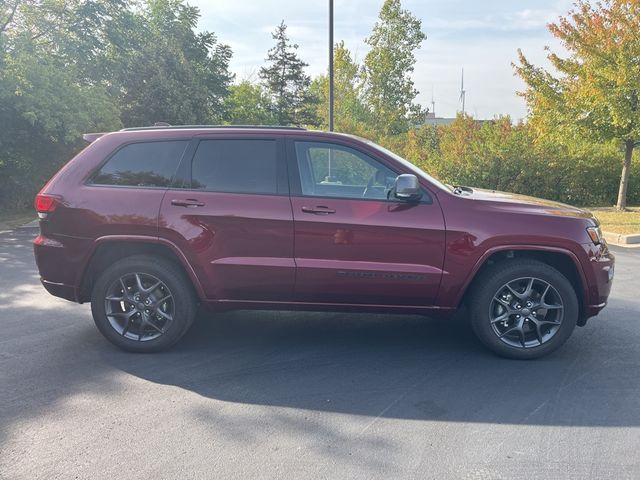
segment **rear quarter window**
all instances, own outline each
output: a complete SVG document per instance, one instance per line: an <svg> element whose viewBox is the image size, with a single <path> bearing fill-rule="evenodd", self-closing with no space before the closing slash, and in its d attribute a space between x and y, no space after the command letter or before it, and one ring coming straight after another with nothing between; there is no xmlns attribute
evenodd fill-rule
<svg viewBox="0 0 640 480"><path fill-rule="evenodd" d="M97 185L132 186L145 187L169 187L174 176L181 158L189 142L188 140L181 141L163 141L134 143L123 146L114 153L93 176L89 183Z"/></svg>

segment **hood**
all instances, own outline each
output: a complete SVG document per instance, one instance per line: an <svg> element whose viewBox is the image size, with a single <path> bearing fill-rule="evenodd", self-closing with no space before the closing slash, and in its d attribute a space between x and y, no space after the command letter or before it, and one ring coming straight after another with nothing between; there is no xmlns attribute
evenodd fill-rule
<svg viewBox="0 0 640 480"><path fill-rule="evenodd" d="M511 210L518 210L531 213L533 211L544 214L562 216L576 217L595 220L593 214L587 210L558 202L525 195L498 191L465 187L460 187L463 196L472 200L492 202L496 207Z"/></svg>

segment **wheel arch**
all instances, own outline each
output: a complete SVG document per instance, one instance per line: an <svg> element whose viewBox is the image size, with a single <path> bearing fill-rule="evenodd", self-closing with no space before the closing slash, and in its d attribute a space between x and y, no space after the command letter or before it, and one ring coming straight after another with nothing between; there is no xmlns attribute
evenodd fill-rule
<svg viewBox="0 0 640 480"><path fill-rule="evenodd" d="M586 320L584 313L585 309L585 303L588 293L587 280L577 257L570 251L559 248L542 248L535 246L515 246L511 247L501 247L487 251L477 262L464 287L461 291L457 300L457 306L464 304L473 288L475 282L486 268L496 263L505 262L517 258L528 258L540 261L556 269L569 279L577 295L580 311L578 325L583 326Z"/></svg>
<svg viewBox="0 0 640 480"><path fill-rule="evenodd" d="M79 280L79 301L82 303L90 300L93 284L99 273L107 266L117 261L130 256L143 254L159 256L172 262L178 266L190 280L197 297L201 300L205 299L204 291L198 277L182 251L173 243L159 238L142 236L135 237L127 236L105 236L96 240L91 251L87 256L85 267Z"/></svg>

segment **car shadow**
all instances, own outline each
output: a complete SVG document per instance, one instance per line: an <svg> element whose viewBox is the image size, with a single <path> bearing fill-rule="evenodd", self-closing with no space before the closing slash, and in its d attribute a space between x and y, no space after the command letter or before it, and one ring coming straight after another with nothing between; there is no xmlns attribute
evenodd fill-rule
<svg viewBox="0 0 640 480"><path fill-rule="evenodd" d="M370 416L444 421L549 425L598 425L615 426L640 424L638 393L640 383L632 366L639 364L640 355L624 329L610 330L607 326L610 318L593 320L587 329L577 328L573 338L556 353L536 361L516 361L499 358L484 349L470 331L464 317L455 321L437 320L414 316L240 311L225 313L211 319L204 314L175 350L146 356L106 352L103 358L109 365L150 381L188 389L203 396L227 401ZM615 304L603 316L616 318Z"/></svg>

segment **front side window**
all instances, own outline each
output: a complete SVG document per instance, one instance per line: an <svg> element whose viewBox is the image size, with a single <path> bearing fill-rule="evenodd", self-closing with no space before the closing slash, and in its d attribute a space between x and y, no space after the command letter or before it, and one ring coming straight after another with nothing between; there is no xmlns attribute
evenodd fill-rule
<svg viewBox="0 0 640 480"><path fill-rule="evenodd" d="M350 148L334 144L315 142L295 142L296 157L300 175L302 194L306 196L323 196L347 198L387 199L387 194L392 187L397 176L395 172L376 160L363 153Z"/></svg>
<svg viewBox="0 0 640 480"><path fill-rule="evenodd" d="M192 175L191 188L215 192L243 193L256 194L277 194L277 148L275 140L246 139L224 139L222 140L204 140L200 141L192 163Z"/></svg>
<svg viewBox="0 0 640 480"><path fill-rule="evenodd" d="M176 171L181 158L189 142L185 141L160 141L156 142L145 142L129 144L117 150L92 178L91 183L97 185L134 186L145 187L169 187Z"/></svg>

